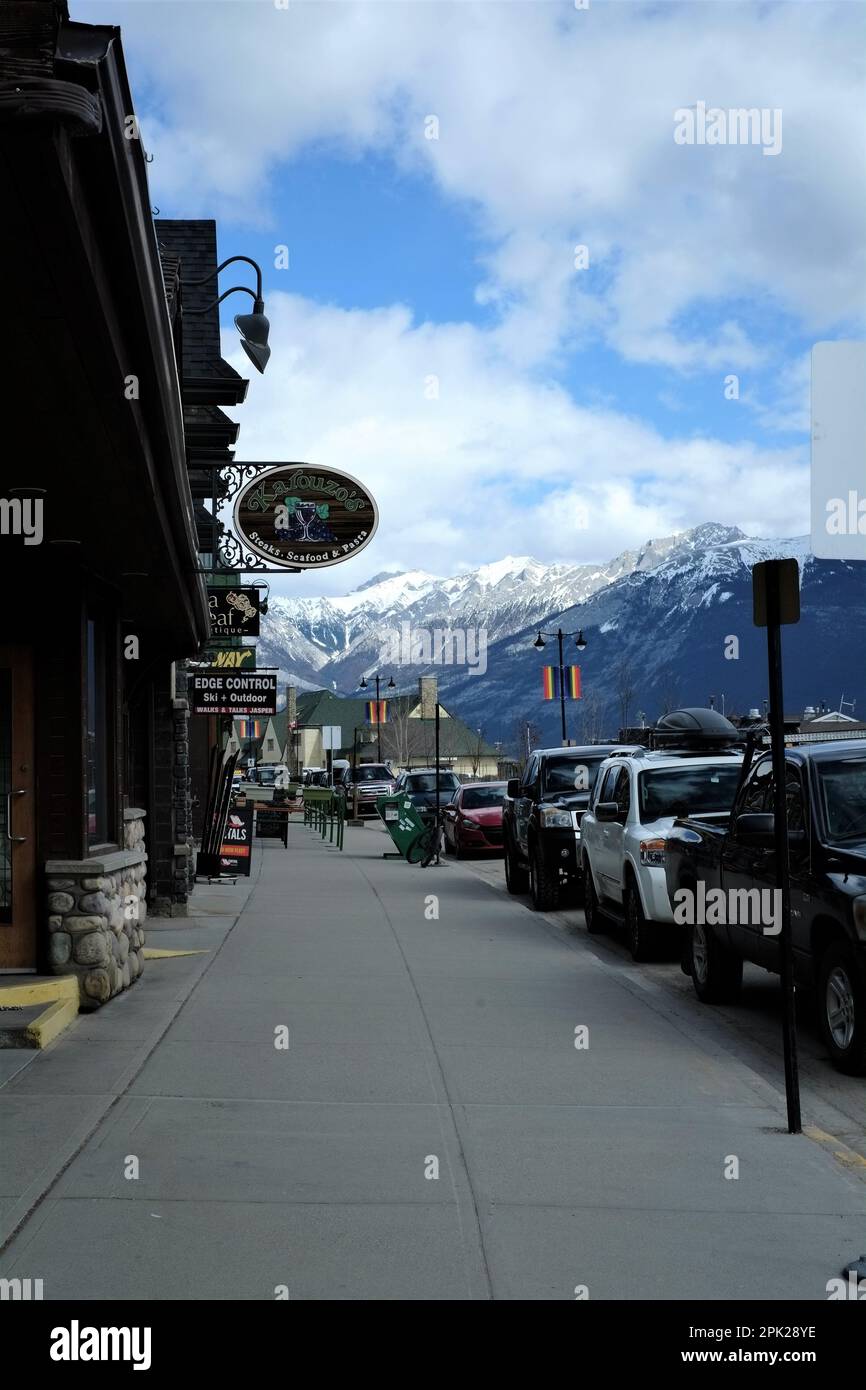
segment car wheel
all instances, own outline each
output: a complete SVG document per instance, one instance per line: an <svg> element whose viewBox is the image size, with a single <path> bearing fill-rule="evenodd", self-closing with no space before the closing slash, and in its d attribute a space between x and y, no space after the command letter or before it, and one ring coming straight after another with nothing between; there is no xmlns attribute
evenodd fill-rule
<svg viewBox="0 0 866 1390"><path fill-rule="evenodd" d="M625 915L628 945L633 960L638 963L648 960L651 956L653 944L651 925L645 916L636 883L632 882L627 885L625 900Z"/></svg>
<svg viewBox="0 0 866 1390"><path fill-rule="evenodd" d="M834 1065L840 1071L855 1075L866 1075L866 976L846 941L836 940L827 947L819 966L818 991L821 1031Z"/></svg>
<svg viewBox="0 0 866 1390"><path fill-rule="evenodd" d="M584 910L586 929L589 934L599 934L602 929L601 913L590 867L588 861L584 859Z"/></svg>
<svg viewBox="0 0 866 1390"><path fill-rule="evenodd" d="M701 1001L707 1003L735 1002L741 990L743 965L742 959L718 941L707 924L696 922L691 929L690 970L695 991Z"/></svg>
<svg viewBox="0 0 866 1390"><path fill-rule="evenodd" d="M447 856L455 853L455 847L452 843L447 833L443 831L444 852Z"/></svg>
<svg viewBox="0 0 866 1390"><path fill-rule="evenodd" d="M513 895L526 894L529 885L527 871L517 863L510 846L506 840L504 848L504 857L505 875L507 891Z"/></svg>
<svg viewBox="0 0 866 1390"><path fill-rule="evenodd" d="M540 850L537 845L530 856L530 891L533 908L537 911L551 911L557 908L559 901L559 888L558 883L545 864Z"/></svg>
<svg viewBox="0 0 866 1390"><path fill-rule="evenodd" d="M455 857L459 860L466 857L466 851L461 845L458 837L455 835L454 851Z"/></svg>

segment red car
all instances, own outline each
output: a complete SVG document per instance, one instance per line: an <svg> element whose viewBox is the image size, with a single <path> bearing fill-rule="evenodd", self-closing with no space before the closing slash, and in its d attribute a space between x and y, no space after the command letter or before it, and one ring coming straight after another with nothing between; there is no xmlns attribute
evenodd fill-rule
<svg viewBox="0 0 866 1390"><path fill-rule="evenodd" d="M482 851L502 854L503 848L502 815L507 783L503 782L474 783L461 786L444 809L444 833L446 853L454 853L458 858L471 851Z"/></svg>

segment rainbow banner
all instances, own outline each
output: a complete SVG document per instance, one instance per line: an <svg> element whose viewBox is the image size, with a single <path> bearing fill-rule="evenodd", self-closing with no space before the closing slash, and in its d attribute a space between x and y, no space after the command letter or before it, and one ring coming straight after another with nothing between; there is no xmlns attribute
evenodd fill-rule
<svg viewBox="0 0 866 1390"><path fill-rule="evenodd" d="M243 739L263 737L263 732L262 721L255 719L239 719L240 735Z"/></svg>
<svg viewBox="0 0 866 1390"><path fill-rule="evenodd" d="M388 701L383 699L378 701L373 700L366 702L366 721L373 725L384 723L388 721Z"/></svg>
<svg viewBox="0 0 866 1390"><path fill-rule="evenodd" d="M554 666L543 666L542 671L542 687L544 700L549 701L559 698L559 668ZM565 685L565 696L569 699L581 699L581 683L580 668L576 666L569 666L564 669Z"/></svg>

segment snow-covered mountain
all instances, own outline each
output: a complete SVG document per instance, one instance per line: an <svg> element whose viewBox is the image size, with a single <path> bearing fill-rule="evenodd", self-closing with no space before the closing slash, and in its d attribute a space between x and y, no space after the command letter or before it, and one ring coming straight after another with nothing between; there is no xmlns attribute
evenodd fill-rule
<svg viewBox="0 0 866 1390"><path fill-rule="evenodd" d="M624 576L654 569L665 560L703 550L712 543L741 537L737 529L710 525L648 543L639 550L624 552L605 564L545 565L530 557L508 557L452 578L438 577L421 570L378 575L344 597L315 599L273 598L259 642L260 663L276 666L304 687L332 686L346 694L354 690L361 677L379 664L385 634L407 621L413 629L449 626L486 629L488 644L544 619L552 612L572 607Z"/></svg>
<svg viewBox="0 0 866 1390"><path fill-rule="evenodd" d="M566 659L581 665L585 699L568 708L574 736L589 718L615 732L620 722L623 689L631 683L630 717L642 708L653 719L665 703L705 703L711 694L740 710L760 703L767 687L764 636L752 624L751 566L760 560L794 555L802 565L802 623L785 631L786 701L790 709L823 699L836 706L841 692L862 702L866 689L866 565L814 560L805 540L753 540L736 528L710 523L648 543L602 564L545 565L529 557L510 557L448 579L420 571L379 575L343 598L273 599L260 636L259 663L273 665L302 688L326 686L354 694L361 676L379 668L394 676L400 690L414 689L419 674L437 673L441 691L455 711L494 738L508 739L517 718L527 718L552 737L558 729L558 707L541 701L540 665L556 660L556 641L539 651L532 646L538 628L583 629L588 645L581 658L571 646ZM382 650L389 631L399 631L405 622L413 632L439 628L487 630L487 673L469 675L466 666L415 662L395 665ZM731 635L738 639L739 656L726 656Z"/></svg>

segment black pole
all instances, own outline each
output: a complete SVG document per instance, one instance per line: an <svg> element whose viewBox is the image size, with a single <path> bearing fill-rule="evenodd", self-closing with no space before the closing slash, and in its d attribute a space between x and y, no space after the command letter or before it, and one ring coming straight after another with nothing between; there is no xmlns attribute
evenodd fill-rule
<svg viewBox="0 0 866 1390"><path fill-rule="evenodd" d="M380 676L377 674L375 678L376 686L376 717L377 739L377 760L380 765L382 760L381 747L381 722L380 699Z"/></svg>
<svg viewBox="0 0 866 1390"><path fill-rule="evenodd" d="M436 791L435 795L436 815L436 827L435 831L436 839L436 863L440 863L439 854L440 800L440 708L438 700L435 705L435 718L434 722L435 736Z"/></svg>
<svg viewBox="0 0 866 1390"><path fill-rule="evenodd" d="M767 582L767 620L771 747L774 791L774 831L777 881L781 898L781 976L783 999L783 1037L788 1129L792 1134L801 1132L801 1122L796 1031L796 1013L792 948L790 901L789 850L787 815L786 771L781 640L779 616L778 588L775 583Z"/></svg>
<svg viewBox="0 0 866 1390"><path fill-rule="evenodd" d="M567 742L566 714L564 680L563 638L564 634L560 628L557 632L559 655L559 672L561 715L561 728L562 746L566 746Z"/></svg>

